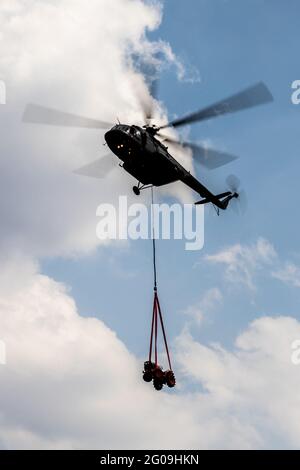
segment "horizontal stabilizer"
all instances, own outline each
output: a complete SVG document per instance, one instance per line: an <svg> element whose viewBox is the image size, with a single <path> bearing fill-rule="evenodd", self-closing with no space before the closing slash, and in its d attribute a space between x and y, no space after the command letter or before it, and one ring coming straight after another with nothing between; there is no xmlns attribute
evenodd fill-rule
<svg viewBox="0 0 300 470"><path fill-rule="evenodd" d="M201 200L196 202L195 205L203 205L209 203L214 203L216 202L212 199L205 198ZM214 196L214 199L216 199L220 200L231 195L232 193L229 191L222 193Z"/></svg>

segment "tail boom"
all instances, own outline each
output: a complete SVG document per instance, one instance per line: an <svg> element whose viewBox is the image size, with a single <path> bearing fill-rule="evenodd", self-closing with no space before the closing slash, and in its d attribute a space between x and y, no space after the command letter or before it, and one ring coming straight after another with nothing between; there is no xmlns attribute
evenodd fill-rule
<svg viewBox="0 0 300 470"><path fill-rule="evenodd" d="M219 209L226 210L230 201L234 198L238 198L238 194L235 192L233 193L228 191L217 195L213 195L213 196L214 197L210 198L207 197L201 200L196 202L195 205L202 205L206 204L211 203L218 207Z"/></svg>
<svg viewBox="0 0 300 470"><path fill-rule="evenodd" d="M187 171L181 179L184 183L199 194L203 198L194 204L201 205L211 203L219 209L226 210L231 199L239 197L236 192L229 191L216 195L210 191L199 181L193 176L189 173Z"/></svg>

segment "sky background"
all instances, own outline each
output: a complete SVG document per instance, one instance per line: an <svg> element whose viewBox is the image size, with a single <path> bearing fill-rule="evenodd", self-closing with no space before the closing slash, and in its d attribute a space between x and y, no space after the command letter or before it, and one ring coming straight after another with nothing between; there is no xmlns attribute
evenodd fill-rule
<svg viewBox="0 0 300 470"><path fill-rule="evenodd" d="M192 126L189 137L194 140L209 139L216 147L240 156L239 160L204 177L209 186L220 190L226 189L225 180L231 172L239 177L247 194L248 210L242 217L228 211L218 218L211 212L206 211L205 226L205 246L201 252L189 252L184 250L183 242L161 241L158 246L159 285L171 340L179 333L185 321L183 311L200 300L208 288L223 288L222 265L219 270L205 262L205 256L235 244L255 244L259 236L269 240L283 259L297 259L298 246L297 217L297 165L299 108L291 103L291 84L297 77L297 3L292 1L287 10L281 2L254 1L241 3L233 1L190 1L186 3L165 1L162 25L148 36L152 40L163 40L169 42L190 73L196 68L202 78L200 83L178 82L174 68L162 73L159 88L159 99L163 102L171 116L182 115L218 100L261 80L265 81L274 96L273 104ZM52 277L69 285L81 312L87 315L94 313L117 332L135 354L145 357L151 306L152 287L151 242L130 242L130 247L123 250L112 248L101 250L82 260L48 259L42 262L43 271ZM229 347L238 332L259 314L290 312L296 315L300 292L283 289L276 280L270 280L262 273L257 291L241 289L232 290L225 286L226 296L216 315L197 332L204 342L217 341ZM128 182L128 192L131 188L131 182L125 173L124 177ZM201 167L196 174L201 179Z"/></svg>
<svg viewBox="0 0 300 470"><path fill-rule="evenodd" d="M300 433L299 370L291 361L291 343L300 337L300 258L298 228L299 123L300 107L291 103L291 83L299 78L298 50L300 2L283 0L199 0L148 2L137 0L91 0L88 7L81 1L4 0L0 7L1 43L0 76L7 84L7 105L1 107L1 209L0 334L7 346L7 365L0 368L1 382L0 446L9 448L299 448ZM205 242L202 251L185 251L183 241L157 241L159 293L179 387L158 394L141 379L142 364L147 357L153 293L152 250L151 240L103 245L96 238L96 207L103 202L117 203L119 195L128 195L131 202L139 202L132 193L133 179L118 167L104 182L77 177L72 170L102 155L103 132L26 126L20 121L26 104L33 102L105 120L138 121L140 114L131 85L136 82L148 94L141 75L132 73L125 59L129 51L151 62L158 51L163 57L157 108L164 118L183 115L228 96L261 80L265 82L275 98L273 103L185 128L182 135L241 157L236 161L211 173L196 167L197 177L215 191L226 190L226 176L237 174L247 195L248 209L242 216L228 210L218 216L205 208ZM155 192L157 200L171 202L197 200L197 195L178 186ZM169 420L171 432L166 437L160 420ZM150 203L150 193L143 193L141 201Z"/></svg>

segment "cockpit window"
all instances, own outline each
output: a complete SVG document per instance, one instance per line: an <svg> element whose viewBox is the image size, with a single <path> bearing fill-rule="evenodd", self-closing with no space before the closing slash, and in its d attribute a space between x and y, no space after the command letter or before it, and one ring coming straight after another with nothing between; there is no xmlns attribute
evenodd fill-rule
<svg viewBox="0 0 300 470"><path fill-rule="evenodd" d="M140 137L141 133L139 129L137 127L133 126L131 126L130 131L130 133L136 137Z"/></svg>

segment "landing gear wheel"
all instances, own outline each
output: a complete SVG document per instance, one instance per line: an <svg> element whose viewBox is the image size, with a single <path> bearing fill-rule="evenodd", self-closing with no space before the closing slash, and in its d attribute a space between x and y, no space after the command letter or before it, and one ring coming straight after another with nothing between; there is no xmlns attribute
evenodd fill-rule
<svg viewBox="0 0 300 470"><path fill-rule="evenodd" d="M132 188L135 195L138 196L140 195L140 189L136 186L135 186Z"/></svg>

